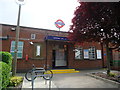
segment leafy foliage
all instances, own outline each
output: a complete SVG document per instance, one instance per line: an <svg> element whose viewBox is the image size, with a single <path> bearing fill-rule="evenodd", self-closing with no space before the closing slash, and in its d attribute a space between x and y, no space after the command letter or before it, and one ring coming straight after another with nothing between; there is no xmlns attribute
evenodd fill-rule
<svg viewBox="0 0 120 90"><path fill-rule="evenodd" d="M14 86L14 87L18 85L23 81L23 77L17 76L13 76L15 77L11 77L10 80L9 86Z"/></svg>
<svg viewBox="0 0 120 90"><path fill-rule="evenodd" d="M1 78L0 82L1 80L0 85L2 82L2 86L1 84L2 87L0 87L1 88L6 88L9 83L10 77L10 66L4 62L0 62L0 67L1 65L0 70L0 80Z"/></svg>
<svg viewBox="0 0 120 90"><path fill-rule="evenodd" d="M115 73L110 72L109 75L109 76L114 77L118 75Z"/></svg>
<svg viewBox="0 0 120 90"><path fill-rule="evenodd" d="M119 49L120 49L120 11L120 2L80 2L79 0L80 6L77 7L75 12L74 13L75 15L73 19L72 20L73 25L71 25L70 29L70 33L69 38L72 40L77 41L82 43L82 42L86 41L88 42L95 41L99 42L106 43L108 44L110 48Z"/></svg>
<svg viewBox="0 0 120 90"><path fill-rule="evenodd" d="M2 61L6 63L11 66L12 64L12 55L8 52L2 52L4 51L0 52L0 56L3 58L0 58L1 60L0 61Z"/></svg>
<svg viewBox="0 0 120 90"><path fill-rule="evenodd" d="M2 62L0 62L0 90L2 89Z"/></svg>

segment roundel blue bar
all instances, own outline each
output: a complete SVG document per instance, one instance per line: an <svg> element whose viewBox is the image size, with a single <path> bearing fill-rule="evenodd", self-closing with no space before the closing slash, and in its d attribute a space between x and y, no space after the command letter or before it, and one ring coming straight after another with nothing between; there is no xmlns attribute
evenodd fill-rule
<svg viewBox="0 0 120 90"><path fill-rule="evenodd" d="M58 19L55 23L56 27L58 28L62 28L65 24L61 19Z"/></svg>

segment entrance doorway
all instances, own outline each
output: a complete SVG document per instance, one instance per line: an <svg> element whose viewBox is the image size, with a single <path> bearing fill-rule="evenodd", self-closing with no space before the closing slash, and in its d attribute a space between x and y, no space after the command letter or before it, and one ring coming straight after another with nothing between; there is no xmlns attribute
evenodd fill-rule
<svg viewBox="0 0 120 90"><path fill-rule="evenodd" d="M64 45L60 45L54 50L53 51L53 68L61 68L64 67L62 68L67 67L67 51L65 46Z"/></svg>

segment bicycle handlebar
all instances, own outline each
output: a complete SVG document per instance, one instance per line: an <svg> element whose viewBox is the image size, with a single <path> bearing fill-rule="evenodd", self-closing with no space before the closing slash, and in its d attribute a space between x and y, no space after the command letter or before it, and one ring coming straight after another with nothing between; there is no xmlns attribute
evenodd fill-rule
<svg viewBox="0 0 120 90"><path fill-rule="evenodd" d="M49 65L45 66L47 65L44 64L43 68L49 68ZM32 64L32 67L35 68L35 66L36 65Z"/></svg>
<svg viewBox="0 0 120 90"><path fill-rule="evenodd" d="M33 63L32 67L34 68L35 66Z"/></svg>

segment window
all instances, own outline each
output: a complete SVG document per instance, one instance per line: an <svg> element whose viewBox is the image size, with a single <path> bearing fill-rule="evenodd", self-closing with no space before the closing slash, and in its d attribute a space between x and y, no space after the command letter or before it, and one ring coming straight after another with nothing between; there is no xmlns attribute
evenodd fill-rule
<svg viewBox="0 0 120 90"><path fill-rule="evenodd" d="M18 43L18 47L17 58L22 58L23 50L23 42L19 41ZM11 44L11 48L10 52L14 58L15 45L15 41L12 41Z"/></svg>
<svg viewBox="0 0 120 90"><path fill-rule="evenodd" d="M84 49L84 59L89 59L89 49Z"/></svg>
<svg viewBox="0 0 120 90"><path fill-rule="evenodd" d="M101 50L96 50L97 55L97 59L102 59L102 54Z"/></svg>
<svg viewBox="0 0 120 90"><path fill-rule="evenodd" d="M40 45L37 45L36 48L36 56L40 56Z"/></svg>
<svg viewBox="0 0 120 90"><path fill-rule="evenodd" d="M31 34L31 39L35 39L36 35L37 34Z"/></svg>
<svg viewBox="0 0 120 90"><path fill-rule="evenodd" d="M96 53L95 55L96 51L95 53L95 47L90 47L89 50L89 59L96 59Z"/></svg>
<svg viewBox="0 0 120 90"><path fill-rule="evenodd" d="M76 48L75 51L75 59L82 59L83 57L83 49L81 48Z"/></svg>

